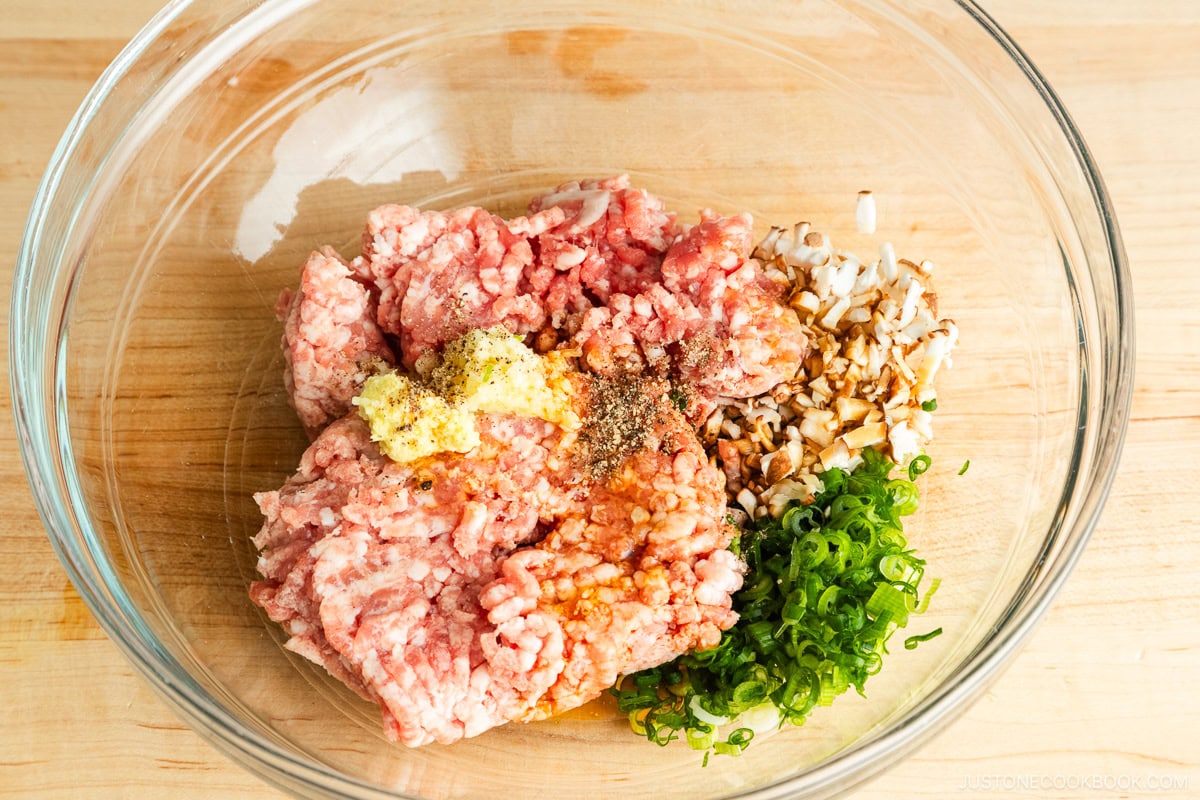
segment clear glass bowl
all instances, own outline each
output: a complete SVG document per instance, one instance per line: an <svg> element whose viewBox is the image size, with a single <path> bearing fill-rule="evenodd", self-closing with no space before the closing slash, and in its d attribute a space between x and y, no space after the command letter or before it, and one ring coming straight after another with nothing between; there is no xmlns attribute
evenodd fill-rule
<svg viewBox="0 0 1200 800"><path fill-rule="evenodd" d="M1129 272L1109 204L1088 152L1056 97L1015 44L973 3L944 0L743 3L414 0L384 10L373 0L175 1L130 44L89 95L57 150L32 210L12 297L12 379L23 452L42 516L69 575L109 635L195 730L269 781L305 797L820 797L846 789L913 749L981 692L1045 610L1085 544L1115 471L1133 383ZM935 261L941 307L963 332L955 366L941 377L934 460L910 537L944 583L924 623L947 633L911 652L896 648L864 698L849 694L794 728L702 769L686 745L660 749L635 737L608 707L532 725L512 724L456 745L407 750L383 741L375 709L280 647L280 633L246 597L256 559L249 538L261 522L250 494L282 483L306 443L284 396L273 301L313 247L330 242L353 256L366 210L387 200L442 208L474 202L506 213L561 179L625 172L689 217L701 207L752 211L763 225L807 219L841 246L870 256L884 238L902 255ZM854 195L867 187L877 194L881 227L875 240L854 233Z"/></svg>

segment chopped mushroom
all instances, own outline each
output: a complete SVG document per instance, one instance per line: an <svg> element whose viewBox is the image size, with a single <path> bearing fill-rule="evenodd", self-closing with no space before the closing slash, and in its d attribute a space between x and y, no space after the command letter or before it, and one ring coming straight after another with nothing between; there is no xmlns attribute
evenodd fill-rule
<svg viewBox="0 0 1200 800"><path fill-rule="evenodd" d="M787 276L791 284L787 303L797 314L815 350L793 378L754 398L734 400L722 399L702 427L710 457L721 461L717 446L723 439L735 444L742 479L726 486L731 500L753 517L778 516L792 499L807 499L820 489L819 473L832 468L851 469L860 462L864 447L879 447L900 465L919 454L932 438L930 414L921 406L937 399L934 379L942 367L948 365L959 334L953 320L937 318L937 298L932 286L933 263L898 258L891 243L882 243L877 260L865 264L852 254L835 249L828 237L799 222L792 230L773 228L752 253L773 273ZM861 233L873 233L876 221L873 195L860 193L856 216ZM758 464L752 475L744 470L748 464Z"/></svg>

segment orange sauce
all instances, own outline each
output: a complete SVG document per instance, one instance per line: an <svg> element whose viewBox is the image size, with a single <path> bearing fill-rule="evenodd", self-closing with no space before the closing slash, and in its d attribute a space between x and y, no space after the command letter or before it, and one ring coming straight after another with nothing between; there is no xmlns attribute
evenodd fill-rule
<svg viewBox="0 0 1200 800"><path fill-rule="evenodd" d="M555 716L553 719L579 721L610 721L623 719L623 715L618 711L616 698L606 692L598 698L579 707L564 712Z"/></svg>

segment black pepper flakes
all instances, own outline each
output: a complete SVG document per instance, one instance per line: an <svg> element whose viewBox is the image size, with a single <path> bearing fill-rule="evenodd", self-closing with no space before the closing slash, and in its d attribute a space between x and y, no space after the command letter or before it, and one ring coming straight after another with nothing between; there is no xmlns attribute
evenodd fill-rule
<svg viewBox="0 0 1200 800"><path fill-rule="evenodd" d="M592 479L603 479L620 467L631 456L644 446L648 430L653 426L661 408L662 383L640 376L627 376L613 377L595 376L592 380L580 435L581 455L586 469Z"/></svg>

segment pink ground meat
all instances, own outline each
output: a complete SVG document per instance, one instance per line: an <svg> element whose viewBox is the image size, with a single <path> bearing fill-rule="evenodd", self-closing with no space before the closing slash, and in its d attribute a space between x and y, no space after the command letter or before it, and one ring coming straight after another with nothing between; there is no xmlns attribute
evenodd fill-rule
<svg viewBox="0 0 1200 800"><path fill-rule="evenodd" d="M518 550L502 562L499 577L485 588L479 600L494 628L483 636L484 649L495 674L499 668L520 676L528 659L525 642L537 642L550 630L556 647L562 638L562 669L546 693L520 718L539 719L573 708L600 695L624 674L658 665L690 650L717 646L722 632L736 621L730 598L741 585L741 565L727 549L732 530L725 523L724 487L716 470L708 465L692 431L680 426L680 416L664 412L656 420L643 447L607 482L594 486L573 513L556 521L556 526L535 547Z"/></svg>
<svg viewBox="0 0 1200 800"><path fill-rule="evenodd" d="M539 297L520 290L524 274L534 260L531 240L563 220L560 209L506 221L480 208L465 208L446 213L416 210L406 206L384 206L370 213L364 240L365 266L375 279L379 293L379 325L399 338L404 366L411 367L422 352L436 349L470 329L504 324L513 332L537 330L547 322L547 310Z"/></svg>
<svg viewBox="0 0 1200 800"><path fill-rule="evenodd" d="M320 664L382 708L387 734L408 745L456 741L508 721L539 718L592 700L624 673L661 663L696 647L712 646L735 620L730 597L741 585L740 564L726 549L733 531L726 523L722 483L685 420L662 399L644 446L608 478L594 481L579 471L576 436L540 420L503 415L481 416L481 445L466 455L443 454L400 465L379 454L363 421L353 414L328 426L303 456L298 472L279 490L256 495L266 523L255 538L263 580L254 584L251 595L290 636L287 647Z"/></svg>
<svg viewBox="0 0 1200 800"><path fill-rule="evenodd" d="M725 218L706 212L698 226L682 230L658 199L620 178L568 183L531 202L531 216L505 221L477 207L445 213L421 211L404 206L385 206L371 213L363 239L363 260L356 266L373 276L379 290L379 325L400 339L402 363L411 367L424 351L434 351L469 328L501 325L518 334L549 332L559 347L582 346L585 369L607 375L652 370L656 375L681 377L705 396L752 396L793 375L808 347L796 315L781 302L785 286L768 278L757 261L748 257L752 233L749 216Z"/></svg>
<svg viewBox="0 0 1200 800"><path fill-rule="evenodd" d="M382 708L387 735L409 745L456 741L508 721L540 719L589 701L626 674L711 645L736 621L730 598L741 585L741 564L730 552L723 475L708 463L693 428L666 400L667 377L695 388L691 412L720 396L751 396L793 376L809 347L779 285L749 255L752 220L704 212L698 225L681 227L659 199L619 178L568 183L531 201L528 216L507 220L475 207L443 213L386 205L369 214L361 257L349 265L328 248L312 254L302 270L300 289L280 297L287 388L300 420L314 441L283 488L255 496L266 521L254 541L261 555L251 597L287 632L287 647L311 660ZM407 368L469 329L503 325L538 349L578 349L580 398L614 375L618 386L645 375L654 396L635 450L604 454L603 476L579 461L592 433L571 434L540 420L504 415L479 416L481 445L467 454L444 453L399 465L382 455L350 403L370 374L391 364Z"/></svg>
<svg viewBox="0 0 1200 800"><path fill-rule="evenodd" d="M807 342L795 312L782 303L783 286L765 275L758 261L747 257L753 236L752 221L748 215L724 217L705 211L700 224L690 228L666 251L656 282L648 282L637 295L615 294L606 305L590 309L571 323L572 340L582 346L585 364L595 373L612 375L669 362L668 370L707 397L726 396L739 397L757 395L793 376L807 352Z"/></svg>
<svg viewBox="0 0 1200 800"><path fill-rule="evenodd" d="M283 350L286 364L285 383L294 408L310 437L314 437L329 422L345 415L351 407L350 400L359 392L364 381L380 364L393 365L394 357L375 319L377 312L376 301L365 286L353 279L350 269L330 248L312 253L302 270L300 288L297 292L285 291L278 300L277 315L284 321Z"/></svg>

